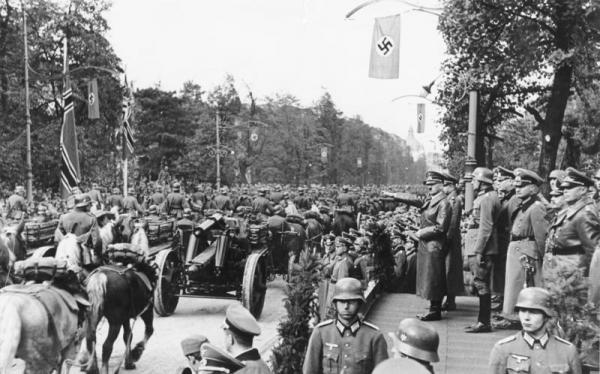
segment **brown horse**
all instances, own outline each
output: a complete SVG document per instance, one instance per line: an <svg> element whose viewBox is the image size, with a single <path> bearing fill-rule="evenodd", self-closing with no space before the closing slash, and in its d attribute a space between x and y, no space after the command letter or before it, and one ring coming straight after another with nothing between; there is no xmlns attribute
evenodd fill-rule
<svg viewBox="0 0 600 374"><path fill-rule="evenodd" d="M25 226L25 222L23 220L16 223L3 226L0 230L0 242L3 242L15 256L17 261L24 260L27 255L26 247L20 237L23 231Z"/></svg>
<svg viewBox="0 0 600 374"><path fill-rule="evenodd" d="M12 286L0 291L0 373L7 373L19 359L25 361L25 368L24 373L49 373L55 370L59 371L65 360L74 357L82 336L78 328L78 321L77 312L72 311L59 297L53 308L43 305L35 291L35 287L47 287L37 284L32 284L23 286ZM60 316L59 324L51 320L52 312ZM17 287L16 292L11 289Z"/></svg>
<svg viewBox="0 0 600 374"><path fill-rule="evenodd" d="M0 288L1 288L12 283L10 275L10 271L12 268L12 266L16 259L14 255L10 250L4 241L0 240Z"/></svg>
<svg viewBox="0 0 600 374"><path fill-rule="evenodd" d="M102 317L106 318L109 324L109 331L102 348L102 365L101 369L104 374L109 372L109 360L112 353L114 343L122 327L124 332L123 337L126 347L124 360L126 369L133 369L144 351L146 344L153 332L153 309L152 300L153 290L151 284L155 283L156 276L153 267L144 263L135 266L146 276L141 277L133 269L109 265L100 267L91 273L87 280L86 289L91 306L88 318L89 322L86 337L86 343L87 353L91 354L91 358L81 357L80 362L85 364L89 373L98 373L98 367L95 349L97 327ZM141 317L145 325L145 332L143 340L137 343L135 347L131 350L132 329L129 319ZM148 249L143 246L148 242L139 236L146 236L141 227L136 227L131 239L135 247L142 243L140 249L142 253Z"/></svg>

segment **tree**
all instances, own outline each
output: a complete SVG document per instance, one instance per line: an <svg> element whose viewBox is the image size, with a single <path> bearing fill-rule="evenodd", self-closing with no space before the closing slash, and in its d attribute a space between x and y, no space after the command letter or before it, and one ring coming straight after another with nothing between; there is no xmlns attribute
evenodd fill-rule
<svg viewBox="0 0 600 374"><path fill-rule="evenodd" d="M532 115L538 124L540 147L538 170L543 176L555 167L566 106L574 85L588 86L598 72L596 64L598 50L593 46L600 41L598 25L599 6L595 1L579 0L553 0L541 2L530 0L494 0L472 1L453 0L445 2L439 26L447 44L449 57L443 65L444 77L438 100L448 111L442 120L445 130L442 138L448 145L448 157L461 152L461 145L465 140L459 135L465 133L467 105L464 99L467 90L479 90L481 96L478 129L485 136L493 139L496 126L504 121L515 117L525 110ZM477 160L480 165L485 163L484 141L482 136L477 146Z"/></svg>

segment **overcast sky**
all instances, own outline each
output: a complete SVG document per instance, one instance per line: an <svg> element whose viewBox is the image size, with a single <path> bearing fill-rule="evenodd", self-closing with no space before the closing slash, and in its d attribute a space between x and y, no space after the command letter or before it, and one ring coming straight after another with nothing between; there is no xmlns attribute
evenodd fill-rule
<svg viewBox="0 0 600 374"><path fill-rule="evenodd" d="M128 76L138 89L159 83L164 90L179 90L185 80L193 80L207 90L222 82L228 72L236 79L238 90L243 100L247 101L246 83L258 97L272 96L277 93L288 93L297 97L303 105L311 105L327 90L345 116L359 115L369 124L406 138L409 125L416 127L416 99L391 100L402 95L419 93L422 86L438 76L445 47L437 28L437 16L409 10L411 8L396 1L385 1L366 7L354 15L352 20L345 20L345 14L363 1L333 0L114 0L113 7L107 16L110 27L109 39L124 63ZM382 80L368 78L369 59L374 18L401 13L402 19L400 49L400 79ZM437 110L429 104L426 117L427 132L417 136L426 148L433 149L438 130L433 126ZM424 6L439 6L436 0L414 0Z"/></svg>

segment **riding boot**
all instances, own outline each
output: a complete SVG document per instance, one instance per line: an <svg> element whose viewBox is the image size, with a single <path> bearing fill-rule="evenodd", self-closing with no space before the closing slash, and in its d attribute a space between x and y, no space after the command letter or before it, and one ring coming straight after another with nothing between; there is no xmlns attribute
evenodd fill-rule
<svg viewBox="0 0 600 374"><path fill-rule="evenodd" d="M491 294L486 294L484 295L479 295L479 308L478 321L485 325L490 326L491 324Z"/></svg>
<svg viewBox="0 0 600 374"><path fill-rule="evenodd" d="M430 303L429 313L425 315L421 315L417 317L422 321L437 321L442 319L441 314L441 304L442 304L441 300L431 300Z"/></svg>

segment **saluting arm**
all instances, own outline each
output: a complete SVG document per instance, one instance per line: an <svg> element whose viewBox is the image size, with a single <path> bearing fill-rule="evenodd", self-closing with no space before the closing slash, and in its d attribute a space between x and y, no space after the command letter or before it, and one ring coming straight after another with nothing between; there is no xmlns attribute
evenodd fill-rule
<svg viewBox="0 0 600 374"><path fill-rule="evenodd" d="M420 198L416 195L408 193L393 193L383 192L384 196L392 197L397 201L399 201L408 205L414 206L418 208L422 207L424 203L424 199Z"/></svg>

